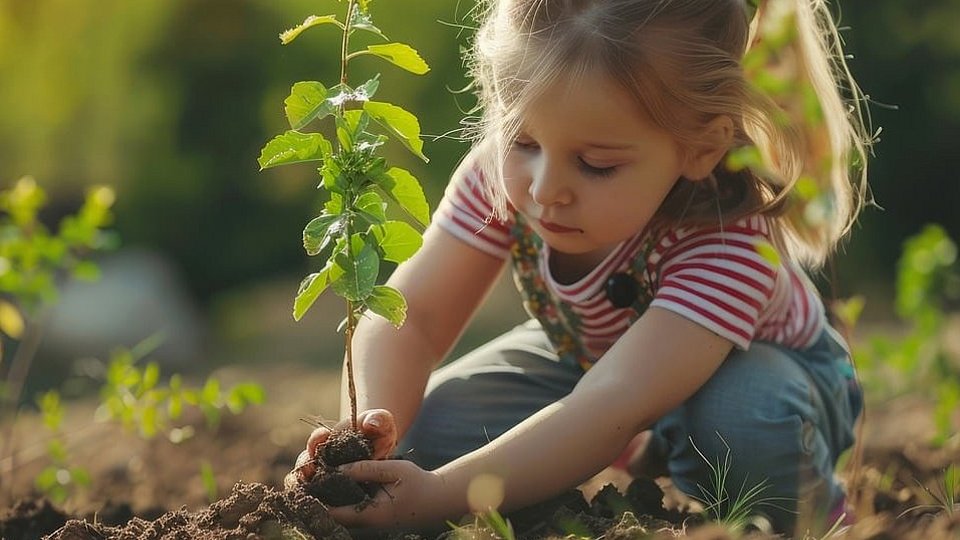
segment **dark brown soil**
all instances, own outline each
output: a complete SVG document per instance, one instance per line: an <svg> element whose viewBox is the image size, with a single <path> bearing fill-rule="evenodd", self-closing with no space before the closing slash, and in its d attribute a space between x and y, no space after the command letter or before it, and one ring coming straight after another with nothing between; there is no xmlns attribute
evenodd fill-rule
<svg viewBox="0 0 960 540"><path fill-rule="evenodd" d="M71 520L47 539L53 540L187 540L276 540L289 539L310 540L317 539L350 540L349 533L329 517L324 507L314 498L299 490L279 492L261 484L246 484L238 483L229 497L215 503L205 510L190 514L185 508L167 513L152 522L135 517L124 526L112 527L81 520Z"/></svg>
<svg viewBox="0 0 960 540"><path fill-rule="evenodd" d="M320 396L309 407L332 416L338 405L339 374L320 377L308 368L301 371L285 366L274 371L260 367L256 377L268 390L268 404L250 409L238 417L226 416L215 431L204 428L201 416L195 420L196 436L177 446L162 440L145 441L107 423L88 426L92 411L79 404L70 408L66 424L78 428L68 439L72 463L86 467L94 480L90 487L72 494L65 509L59 509L31 495L33 478L46 463L41 452L45 443L42 419L24 415L13 437L21 450L13 479L5 468L0 474L4 483L0 497L14 496L0 504L0 538L7 540L37 540L63 526L69 516L85 517L85 521L73 521L54 538L74 539L179 538L284 538L326 537L347 540L346 532L330 523L320 503L303 492L278 492L266 486L280 486L301 448L308 432L298 419L304 415L303 395ZM960 436L955 435L939 448L929 444L934 432L933 404L919 396L870 409L861 438L864 451L862 464L839 471L856 506L857 523L838 540L957 540L960 536L960 505L948 512L921 485L935 492L947 466L960 463ZM615 492L598 488L609 480L609 471L587 488L592 504L575 494L508 516L516 531L535 538L581 531L596 536L602 531L606 539L638 538L642 528L647 538L694 538L701 540L737 538L675 510L675 500L661 507L659 489L647 483L616 482L633 510L631 519L616 510L621 504ZM219 486L225 491L242 481L228 497L210 505L199 472L201 459L211 463ZM167 531L167 537L147 535ZM438 532L450 529L441 523Z"/></svg>
<svg viewBox="0 0 960 540"><path fill-rule="evenodd" d="M372 443L358 431L353 429L334 430L320 451L315 462L317 471L305 488L307 492L323 503L332 506L362 505L369 501L377 488L371 484L361 485L335 469L342 465L371 458L373 454Z"/></svg>

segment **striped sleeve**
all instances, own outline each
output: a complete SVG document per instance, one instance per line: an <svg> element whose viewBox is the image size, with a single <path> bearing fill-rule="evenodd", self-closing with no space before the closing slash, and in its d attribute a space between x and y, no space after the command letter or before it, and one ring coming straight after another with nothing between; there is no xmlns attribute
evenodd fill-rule
<svg viewBox="0 0 960 540"><path fill-rule="evenodd" d="M433 222L457 238L482 251L498 258L507 259L513 240L510 232L511 224L494 218L493 208L486 197L482 183L483 179L479 172L469 167L459 169L466 173L456 175L448 185L433 217Z"/></svg>
<svg viewBox="0 0 960 540"><path fill-rule="evenodd" d="M684 235L674 234L663 243L659 284L651 304L671 311L699 324L734 343L739 349L747 349L756 335L761 315L772 300L779 267L762 255L759 246L769 246L770 242L766 232L766 223L758 218L750 218L720 229L694 231Z"/></svg>

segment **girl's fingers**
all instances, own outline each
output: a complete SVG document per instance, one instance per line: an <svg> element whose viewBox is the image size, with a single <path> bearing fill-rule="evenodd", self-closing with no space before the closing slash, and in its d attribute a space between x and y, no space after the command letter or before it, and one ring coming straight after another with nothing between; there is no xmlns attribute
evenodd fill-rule
<svg viewBox="0 0 960 540"><path fill-rule="evenodd" d="M307 450L303 450L298 456L293 471L290 472L296 479L302 482L308 481L315 474L316 470L314 463Z"/></svg>
<svg viewBox="0 0 960 540"><path fill-rule="evenodd" d="M371 482L375 483L386 484L398 482L401 478L401 466L405 463L400 461L368 460L351 463L339 467L339 471L354 480L360 482Z"/></svg>
<svg viewBox="0 0 960 540"><path fill-rule="evenodd" d="M316 456L318 448L324 444L329 437L330 431L325 427L318 427L310 434L307 441L306 450L311 458Z"/></svg>
<svg viewBox="0 0 960 540"><path fill-rule="evenodd" d="M360 420L362 432L373 441L374 447L374 458L379 459L387 457L395 447L398 435L396 425L392 413L384 409L371 409L363 413Z"/></svg>

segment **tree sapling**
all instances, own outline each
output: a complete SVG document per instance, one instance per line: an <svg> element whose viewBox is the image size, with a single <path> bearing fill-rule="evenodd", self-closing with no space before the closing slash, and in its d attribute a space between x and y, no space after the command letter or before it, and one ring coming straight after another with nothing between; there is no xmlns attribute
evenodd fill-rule
<svg viewBox="0 0 960 540"><path fill-rule="evenodd" d="M369 312L381 316L398 327L404 322L407 304L398 290L377 284L381 261L402 262L414 254L422 244L421 233L405 221L389 219L386 214L387 200L392 201L423 227L429 223L429 208L418 180L407 170L388 166L386 160L377 154L390 135L425 162L418 118L397 105L372 100L379 87L379 74L358 86L349 85L347 65L359 56L374 55L419 76L430 69L412 46L390 41L373 23L369 8L370 0L347 0L343 18L337 15L309 16L303 23L279 35L282 43L287 45L307 29L330 24L342 30L339 83L329 88L317 81L295 82L284 104L291 129L267 142L259 158L260 170L293 163L319 162L319 187L330 195L319 216L308 222L303 232L303 244L309 256L322 255L323 268L303 279L294 303L294 319L299 320L328 286L346 302L346 318L342 324L345 334L345 359L350 408L350 429L333 433L317 457L317 472L308 489L326 503L341 505L361 502L367 497L362 489L326 487L326 483L350 484L332 470L338 465L372 457L372 445L359 433L353 367L352 339L359 319ZM307 126L332 115L336 136L332 144L322 133L304 131ZM351 39L359 31L386 42L355 48ZM347 489L342 495L329 495L327 491Z"/></svg>

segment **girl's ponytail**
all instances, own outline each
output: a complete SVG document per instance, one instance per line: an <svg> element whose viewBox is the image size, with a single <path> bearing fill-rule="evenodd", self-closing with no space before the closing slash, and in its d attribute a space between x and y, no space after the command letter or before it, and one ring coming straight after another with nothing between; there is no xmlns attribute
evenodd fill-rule
<svg viewBox="0 0 960 540"><path fill-rule="evenodd" d="M744 128L764 159L762 165L744 160L742 151L731 153L727 166L752 165L776 177L774 195L767 207L781 207L783 211L781 233L782 248L811 267L821 265L839 240L848 232L869 195L867 184L867 158L872 140L864 122L864 98L848 68L837 26L825 0L746 0L756 5L749 46L742 63L747 78L759 95L757 101L761 114L749 116Z"/></svg>

